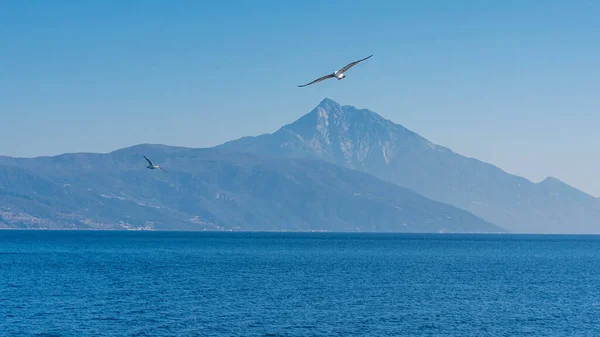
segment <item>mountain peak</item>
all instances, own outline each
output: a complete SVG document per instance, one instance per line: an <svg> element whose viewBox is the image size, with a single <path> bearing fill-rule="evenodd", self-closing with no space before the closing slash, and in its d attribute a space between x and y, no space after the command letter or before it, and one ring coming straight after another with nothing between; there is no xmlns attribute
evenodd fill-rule
<svg viewBox="0 0 600 337"><path fill-rule="evenodd" d="M370 125L372 128L377 126L387 128L403 127L397 125L374 112L367 109L360 109L354 106L348 105L342 105L333 100L325 97L311 112L301 117L295 122L284 127L285 128L295 128L300 124L306 126L311 123L313 126L321 125L329 128L343 126L347 129L350 124L359 124Z"/></svg>
<svg viewBox="0 0 600 337"><path fill-rule="evenodd" d="M557 178L550 176L549 176L539 183L545 184L552 183L560 183L564 184L564 182L563 182Z"/></svg>
<svg viewBox="0 0 600 337"><path fill-rule="evenodd" d="M554 188L567 188L567 189L583 193L585 193L578 190L559 179L551 176L549 176L542 181L538 183L539 185Z"/></svg>
<svg viewBox="0 0 600 337"><path fill-rule="evenodd" d="M318 158L354 169L369 171L367 166L390 165L396 157L407 151L434 150L443 150L415 133L367 109L361 109L348 105L343 106L329 98L324 98L312 111L290 124L284 126L274 134L225 143L227 148L241 152L257 152L272 155L298 156L303 157Z"/></svg>
<svg viewBox="0 0 600 337"><path fill-rule="evenodd" d="M332 106L341 107L341 105L335 101L329 98L325 98L317 105L320 107L330 107Z"/></svg>
<svg viewBox="0 0 600 337"><path fill-rule="evenodd" d="M342 105L335 101L329 98L324 98L315 108L312 112L322 109L327 112L331 111L336 112L338 116L343 115L347 116L360 114L361 115L369 115L378 119L384 120L384 118L376 113L367 109L360 109L350 105Z"/></svg>

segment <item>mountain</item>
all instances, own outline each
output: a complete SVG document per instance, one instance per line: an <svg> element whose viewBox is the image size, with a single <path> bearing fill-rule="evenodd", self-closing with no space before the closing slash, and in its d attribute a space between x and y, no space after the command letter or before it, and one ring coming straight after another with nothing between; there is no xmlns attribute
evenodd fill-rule
<svg viewBox="0 0 600 337"><path fill-rule="evenodd" d="M241 152L258 153L276 156L318 159L371 174L382 179L413 190L429 198L464 209L486 220L515 232L548 233L600 233L600 203L597 199L553 178L549 178L539 183L534 183L524 178L509 174L490 164L458 154L445 147L437 145L400 125L394 123L369 110L340 105L329 99L324 99L316 108L293 123L283 127L275 133L243 138L223 144L217 148Z"/></svg>
<svg viewBox="0 0 600 337"><path fill-rule="evenodd" d="M193 149L155 145L140 145L105 154L67 154L54 157L42 157L29 159L0 157L0 228L105 229L258 230L425 232L503 232L504 230L460 209L427 199L411 191L360 172L344 168L322 161L280 158L251 154L240 154L214 149ZM146 155L169 172L148 169L142 155Z"/></svg>

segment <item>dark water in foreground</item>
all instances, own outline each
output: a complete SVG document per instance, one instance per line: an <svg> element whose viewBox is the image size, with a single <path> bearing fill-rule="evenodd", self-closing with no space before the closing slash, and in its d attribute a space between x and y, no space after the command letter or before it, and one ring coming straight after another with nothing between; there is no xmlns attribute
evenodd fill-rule
<svg viewBox="0 0 600 337"><path fill-rule="evenodd" d="M600 336L600 236L536 236L361 234L95 232L26 232L0 231L0 335L79 336L461 336Z"/></svg>

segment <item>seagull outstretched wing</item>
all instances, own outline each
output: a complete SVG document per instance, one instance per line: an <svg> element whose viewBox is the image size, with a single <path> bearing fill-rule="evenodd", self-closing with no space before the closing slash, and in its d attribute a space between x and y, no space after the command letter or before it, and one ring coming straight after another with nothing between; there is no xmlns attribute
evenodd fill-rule
<svg viewBox="0 0 600 337"><path fill-rule="evenodd" d="M368 59L374 55L371 55L367 57L354 62L350 63L339 70L338 73L343 73L350 69L350 68L363 61Z"/></svg>
<svg viewBox="0 0 600 337"><path fill-rule="evenodd" d="M160 169L167 173L168 173L166 170L161 167L159 167Z"/></svg>
<svg viewBox="0 0 600 337"><path fill-rule="evenodd" d="M319 82L324 80L327 79L335 77L334 74L331 74L324 76L313 81L307 84L297 86L299 87L303 87Z"/></svg>
<svg viewBox="0 0 600 337"><path fill-rule="evenodd" d="M144 155L145 160L148 162L150 166L154 166L154 165L150 159L149 159Z"/></svg>

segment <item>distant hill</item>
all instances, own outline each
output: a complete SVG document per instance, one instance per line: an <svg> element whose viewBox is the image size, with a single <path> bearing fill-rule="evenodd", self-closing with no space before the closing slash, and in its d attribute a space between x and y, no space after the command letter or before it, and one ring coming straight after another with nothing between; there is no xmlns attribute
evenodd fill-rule
<svg viewBox="0 0 600 337"><path fill-rule="evenodd" d="M223 144L217 148L234 151L265 154L274 156L321 159L342 166L362 171L415 191L429 198L461 208L514 232L553 233L600 233L600 203L597 199L553 178L549 178L540 183L534 183L524 178L509 174L492 165L454 153L449 149L432 143L419 135L368 110L342 105L326 98L313 110L293 123L283 127L275 133L243 138Z"/></svg>
<svg viewBox="0 0 600 337"><path fill-rule="evenodd" d="M504 230L460 209L427 199L411 191L362 173L321 161L272 157L252 154L239 154L213 149L192 149L154 145L141 145L105 154L67 154L58 156L27 159L0 157L0 228L103 229L263 230L422 232L500 232ZM142 155L148 156L169 171L147 170Z"/></svg>

